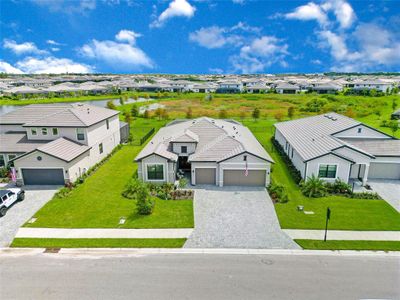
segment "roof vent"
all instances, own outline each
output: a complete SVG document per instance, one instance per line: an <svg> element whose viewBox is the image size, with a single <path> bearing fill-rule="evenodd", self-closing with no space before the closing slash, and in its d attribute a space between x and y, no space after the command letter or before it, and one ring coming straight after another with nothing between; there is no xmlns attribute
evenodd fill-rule
<svg viewBox="0 0 400 300"><path fill-rule="evenodd" d="M336 121L338 119L333 117L332 118L331 117L332 121Z"/></svg>
<svg viewBox="0 0 400 300"><path fill-rule="evenodd" d="M87 113L89 114L90 113L90 109L88 107L87 109Z"/></svg>

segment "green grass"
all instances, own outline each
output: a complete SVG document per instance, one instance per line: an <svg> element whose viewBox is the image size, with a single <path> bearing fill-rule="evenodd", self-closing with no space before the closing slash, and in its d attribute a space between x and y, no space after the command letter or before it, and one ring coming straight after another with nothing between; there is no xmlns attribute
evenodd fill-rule
<svg viewBox="0 0 400 300"><path fill-rule="evenodd" d="M116 239L108 238L80 239L76 239L38 238L17 238L12 241L11 247L16 247L25 248L23 247L42 248L181 248L187 240L183 238L171 239Z"/></svg>
<svg viewBox="0 0 400 300"><path fill-rule="evenodd" d="M355 241L339 240L329 241L329 240L325 242L320 240L310 240L296 239L295 242L300 245L304 249L309 249L332 250L358 250L395 251L400 251L400 241Z"/></svg>
<svg viewBox="0 0 400 300"><path fill-rule="evenodd" d="M125 199L121 194L126 183L137 169L137 165L133 160L142 147L135 146L123 146L121 150L117 151L110 159L65 198L54 198L35 214L37 221L32 224L25 224L26 227L69 228L190 228L194 227L193 214L193 200L187 200L171 201L156 199L154 211L151 215L145 216L137 214L135 200ZM123 225L118 225L120 217L125 217L127 222Z"/></svg>
<svg viewBox="0 0 400 300"><path fill-rule="evenodd" d="M270 139L273 134L270 125L272 120L265 120L254 123L244 122L252 130L254 134L267 150L275 161L273 166L271 175L273 181L282 185L286 188L290 201L284 204L276 203L275 208L282 228L289 229L324 229L325 223L326 208L329 206L332 212L329 225L330 229L343 230L400 230L400 214L386 202L382 200L374 200L352 199L345 197L335 196L331 196L319 198L309 198L303 195L298 186L293 180L286 165L282 159L274 149ZM297 211L297 205L303 205L305 211L313 211L315 215L307 215L302 212Z"/></svg>

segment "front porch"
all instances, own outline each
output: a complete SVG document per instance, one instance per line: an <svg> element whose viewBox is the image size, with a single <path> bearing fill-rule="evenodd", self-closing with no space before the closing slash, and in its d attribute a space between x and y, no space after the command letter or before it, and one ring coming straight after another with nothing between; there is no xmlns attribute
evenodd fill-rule
<svg viewBox="0 0 400 300"><path fill-rule="evenodd" d="M349 180L349 184L353 185L353 183L356 183L353 188L357 188L360 184L361 187L363 187L367 184L369 171L370 165L369 163L357 163L352 165L351 164L350 171Z"/></svg>

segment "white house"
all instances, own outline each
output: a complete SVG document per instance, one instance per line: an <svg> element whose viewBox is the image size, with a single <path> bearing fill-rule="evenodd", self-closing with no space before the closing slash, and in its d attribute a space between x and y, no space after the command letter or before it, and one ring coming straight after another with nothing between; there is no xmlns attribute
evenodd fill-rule
<svg viewBox="0 0 400 300"><path fill-rule="evenodd" d="M29 105L4 115L0 117L0 165L5 165L12 162L17 170L17 183L41 185L48 184L62 184L74 181L91 167L108 155L120 142L120 125L118 111L82 104L41 104L37 105Z"/></svg>
<svg viewBox="0 0 400 300"><path fill-rule="evenodd" d="M400 141L386 134L350 118L334 113L327 114L304 118L275 124L275 139L281 145L304 180L313 175L327 181L333 181L338 178L346 182L353 180L359 180L365 185L369 179L393 179L400 180Z"/></svg>
<svg viewBox="0 0 400 300"><path fill-rule="evenodd" d="M375 79L377 80L369 80L359 81L355 81L354 84L353 88L356 90L370 90L374 89L378 91L384 92L389 91L393 88L392 84L386 82L379 79Z"/></svg>
<svg viewBox="0 0 400 300"><path fill-rule="evenodd" d="M160 129L157 133L138 155L135 159L138 163L138 177L147 182L161 183L166 182L174 183L178 170L185 171L192 185L205 184L223 186L229 185L246 186L267 186L270 181L270 166L273 161L266 151L253 135L248 128L235 121L229 120L220 120L203 117L195 120L177 120Z"/></svg>

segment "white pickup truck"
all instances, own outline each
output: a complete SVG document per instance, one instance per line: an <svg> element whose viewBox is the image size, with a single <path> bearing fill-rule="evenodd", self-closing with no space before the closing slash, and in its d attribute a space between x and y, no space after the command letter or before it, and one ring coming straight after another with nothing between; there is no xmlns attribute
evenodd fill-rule
<svg viewBox="0 0 400 300"><path fill-rule="evenodd" d="M24 200L25 196L25 191L19 188L11 188L4 190L0 190L0 217L4 216L7 212L7 211L15 202Z"/></svg>

